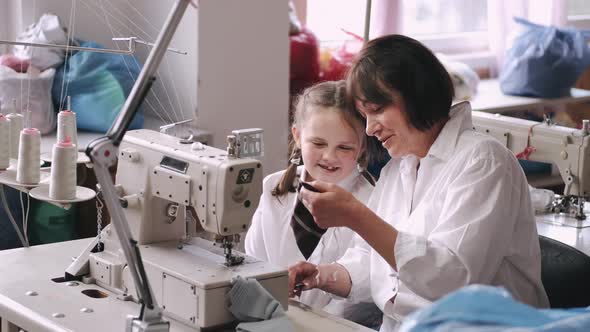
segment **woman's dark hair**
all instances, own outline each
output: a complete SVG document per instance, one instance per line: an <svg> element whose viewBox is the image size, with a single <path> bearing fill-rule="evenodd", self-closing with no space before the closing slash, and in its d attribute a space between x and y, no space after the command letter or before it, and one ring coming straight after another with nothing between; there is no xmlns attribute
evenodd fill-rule
<svg viewBox="0 0 590 332"><path fill-rule="evenodd" d="M295 101L295 110L293 126L299 128L303 126L310 112L325 111L338 112L344 120L359 135L360 152L357 161L362 168L366 168L368 163L367 146L367 136L364 132L365 123L363 118L348 104L346 96L346 83L342 81L329 81L320 83L306 89ZM296 191L293 185L296 176L297 164L291 162L279 182L272 192L272 196L279 197L287 193ZM291 160L296 159L301 160L301 152L293 140L290 144Z"/></svg>
<svg viewBox="0 0 590 332"><path fill-rule="evenodd" d="M402 96L408 121L415 128L422 131L428 130L436 123L448 117L450 108L454 94L454 88L449 74L433 53L418 41L402 35L389 35L369 41L358 54L347 75L347 97L353 106L357 101L375 104L379 106L385 106L399 103L393 96L392 91L396 91Z"/></svg>

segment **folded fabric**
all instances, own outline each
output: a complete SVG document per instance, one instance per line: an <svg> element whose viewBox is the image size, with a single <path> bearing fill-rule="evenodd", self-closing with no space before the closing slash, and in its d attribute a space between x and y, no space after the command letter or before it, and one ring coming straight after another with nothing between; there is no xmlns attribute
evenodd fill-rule
<svg viewBox="0 0 590 332"><path fill-rule="evenodd" d="M416 312L407 317L400 328L399 332L425 332L460 331L491 332L500 331L527 332L590 331L590 310L586 308L566 309L538 309L514 300L504 288L480 285L471 285L454 292L442 298L431 305Z"/></svg>
<svg viewBox="0 0 590 332"><path fill-rule="evenodd" d="M34 23L17 36L17 41L21 42L51 44L64 45L68 43L68 38L65 31L62 27L58 16L47 13L41 16L38 22ZM65 53L65 49L53 48L44 48L25 46L14 46L13 52L18 58L30 60L31 65L36 67L43 71L49 68L54 68L59 66L64 61Z"/></svg>
<svg viewBox="0 0 590 332"><path fill-rule="evenodd" d="M547 211L553 201L555 197L555 193L553 191L546 189L536 188L529 185L529 191L531 199L532 204L535 211L542 213Z"/></svg>
<svg viewBox="0 0 590 332"><path fill-rule="evenodd" d="M245 279L239 276L233 280L233 287L226 295L226 301L228 309L241 323L236 327L236 331L253 332L276 331L293 331L293 327L281 305L256 279Z"/></svg>
<svg viewBox="0 0 590 332"><path fill-rule="evenodd" d="M475 96L480 80L478 74L470 67L466 64L461 62L451 60L446 56L440 53L436 53L437 56L451 77L455 91L454 100L468 100Z"/></svg>

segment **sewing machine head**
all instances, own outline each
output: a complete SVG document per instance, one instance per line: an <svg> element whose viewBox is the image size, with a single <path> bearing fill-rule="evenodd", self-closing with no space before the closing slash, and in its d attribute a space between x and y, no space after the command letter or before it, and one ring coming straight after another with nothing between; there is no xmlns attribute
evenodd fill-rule
<svg viewBox="0 0 590 332"><path fill-rule="evenodd" d="M590 197L590 135L587 120L584 120L584 125L582 129L576 129L559 126L546 122L537 122L500 115L480 112L472 112L474 128L478 131L488 134L496 138L505 146L523 159L540 162L552 163L556 166L565 185L563 194L556 197L551 208L553 212L566 213L579 220L585 219L584 210L584 204Z"/></svg>
<svg viewBox="0 0 590 332"><path fill-rule="evenodd" d="M134 238L140 244L175 240L182 241L195 235L201 228L205 231L216 235L216 239L227 251L226 258L231 259L231 249L235 242L239 241L239 233L246 231L258 203L262 188L262 166L259 161L251 158L240 158L247 152L252 150L252 145L244 146L237 143L244 142L244 137L254 138L238 131L238 138L234 135L229 137L233 144L225 151L196 142L188 142L175 137L149 130L128 131L120 145L116 182L127 219ZM261 142L257 141L257 146L261 149ZM227 261L230 265L238 262Z"/></svg>

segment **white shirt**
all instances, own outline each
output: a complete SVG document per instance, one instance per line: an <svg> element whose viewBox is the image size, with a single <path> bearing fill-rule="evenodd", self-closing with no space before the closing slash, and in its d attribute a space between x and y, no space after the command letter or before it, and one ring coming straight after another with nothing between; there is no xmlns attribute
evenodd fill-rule
<svg viewBox="0 0 590 332"><path fill-rule="evenodd" d="M363 300L368 292L384 313L383 331L391 331L406 315L463 286L478 283L505 287L518 300L536 307L548 307L549 303L541 281L541 258L538 237L526 179L520 166L512 153L491 137L474 131L471 119L471 109L469 103L460 103L451 109L450 118L424 158L419 160L414 156L391 160L384 168L368 205L377 215L389 223L399 232L394 249L397 271L365 243L359 242L359 247L350 251L338 262L348 268L353 284L349 299L353 301ZM370 256L370 283L366 282L366 256Z"/></svg>
<svg viewBox="0 0 590 332"><path fill-rule="evenodd" d="M246 253L261 260L270 262L285 268L297 262L306 260L297 245L291 225L291 220L297 201L297 193L288 193L278 199L270 194L283 175L284 170L265 177L263 184L263 193L258 207L253 217L251 226L246 235L245 242ZM347 228L329 228L323 236L315 249L307 261L315 264L332 263L343 256L346 250L354 246L354 232ZM355 307L352 303L337 300L320 290L303 291L300 301L314 308L322 308L329 312L346 316L346 312ZM350 192L359 200L366 203L374 187L356 170L337 185ZM297 174L304 180L305 174L303 166L298 166Z"/></svg>

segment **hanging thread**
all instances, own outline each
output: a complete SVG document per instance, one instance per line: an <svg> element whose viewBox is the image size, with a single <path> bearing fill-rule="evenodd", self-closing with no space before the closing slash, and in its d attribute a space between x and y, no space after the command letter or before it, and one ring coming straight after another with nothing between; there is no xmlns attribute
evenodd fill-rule
<svg viewBox="0 0 590 332"><path fill-rule="evenodd" d="M8 168L10 164L10 120L2 114L0 112L0 170L4 170Z"/></svg>
<svg viewBox="0 0 590 332"><path fill-rule="evenodd" d="M20 134L20 142L17 166L17 174L16 178L17 182L24 184L38 184L40 180L40 133L38 129L34 128L24 128Z"/></svg>
<svg viewBox="0 0 590 332"><path fill-rule="evenodd" d="M76 169L77 153L76 146L72 144L68 136L65 140L54 144L52 154L51 177L49 188L49 197L56 200L71 200L76 198Z"/></svg>
<svg viewBox="0 0 590 332"><path fill-rule="evenodd" d="M527 142L525 148L520 152L516 154L516 158L519 159L524 160L528 160L531 154L535 152L536 148L531 144L531 138L533 134L533 128L541 124L540 122L529 127L527 138Z"/></svg>

